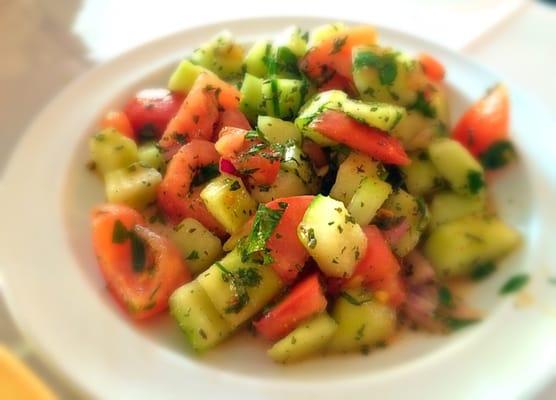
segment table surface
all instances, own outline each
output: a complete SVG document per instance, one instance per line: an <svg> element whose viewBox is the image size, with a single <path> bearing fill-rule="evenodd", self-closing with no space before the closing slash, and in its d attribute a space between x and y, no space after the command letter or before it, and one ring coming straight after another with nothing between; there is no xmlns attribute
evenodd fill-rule
<svg viewBox="0 0 556 400"><path fill-rule="evenodd" d="M187 7L183 1L158 0L153 14L153 3L134 0L109 1L103 0L0 0L0 52L2 59L0 67L0 177L18 139L34 115L65 85L81 73L121 52L151 39L183 28L220 20L253 16L280 15L310 15L327 16L333 19L361 19L363 10L369 21L417 34L459 51L495 70L506 79L523 87L540 99L551 111L556 111L556 81L553 77L556 63L556 7L544 3L519 0L423 0L417 3L409 0L371 1L342 0L342 10L337 9L338 2L323 0L319 1L281 0L279 10L269 10L268 2L239 1L222 3L206 0L205 6ZM78 393L63 377L59 377L38 358L16 329L3 301L0 276L0 342L5 343L24 359L63 398L78 398ZM556 399L556 380L534 397L539 400Z"/></svg>

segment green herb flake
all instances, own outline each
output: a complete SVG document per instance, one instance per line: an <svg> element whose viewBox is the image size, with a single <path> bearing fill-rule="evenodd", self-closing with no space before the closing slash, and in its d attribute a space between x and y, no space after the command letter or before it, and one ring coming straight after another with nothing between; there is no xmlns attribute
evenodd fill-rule
<svg viewBox="0 0 556 400"><path fill-rule="evenodd" d="M470 170L467 175L467 185L469 190L471 194L476 194L480 192L483 188L485 185L484 178L483 180L483 175L480 171Z"/></svg>
<svg viewBox="0 0 556 400"><path fill-rule="evenodd" d="M274 210L262 204L260 204L255 215L253 226L249 236L240 245L240 250L242 261L245 262L249 260L253 261L262 259L262 264L269 264L273 262L273 260L268 251L266 244L272 233L278 224L283 214L284 210L282 209Z"/></svg>
<svg viewBox="0 0 556 400"><path fill-rule="evenodd" d="M190 252L190 253L186 258L186 260L198 260L199 258L199 256L198 251L194 250Z"/></svg>
<svg viewBox="0 0 556 400"><path fill-rule="evenodd" d="M137 273L143 272L145 268L146 258L146 251L145 246L142 239L134 232L130 230L129 235L131 244L132 266L133 270Z"/></svg>
<svg viewBox="0 0 556 400"><path fill-rule="evenodd" d="M470 278L475 281L479 281L484 279L492 274L496 269L496 265L492 262L484 262L486 263L481 263L474 267L475 268L471 271Z"/></svg>
<svg viewBox="0 0 556 400"><path fill-rule="evenodd" d="M307 246L308 244L309 248L314 249L316 246L317 245L317 241L314 230L313 228L309 228L307 231Z"/></svg>
<svg viewBox="0 0 556 400"><path fill-rule="evenodd" d="M356 55L353 66L356 70L364 68L375 68L378 72L379 80L382 85L391 85L395 80L397 76L397 66L395 56L395 54L388 54L380 55L370 52L360 52Z"/></svg>
<svg viewBox="0 0 556 400"><path fill-rule="evenodd" d="M518 291L524 287L528 283L530 279L529 275L525 274L517 274L507 280L505 284L499 289L499 294L506 295Z"/></svg>
<svg viewBox="0 0 556 400"><path fill-rule="evenodd" d="M487 169L491 170L496 169L503 167L509 163L517 158L516 152L511 142L506 140L502 140L494 143L484 152L479 157L482 165Z"/></svg>
<svg viewBox="0 0 556 400"><path fill-rule="evenodd" d="M346 36L342 36L344 37L335 38L333 42L333 46L331 51L330 54L331 55L335 54L341 51L344 46L346 42L348 37Z"/></svg>
<svg viewBox="0 0 556 400"><path fill-rule="evenodd" d="M453 305L453 297L451 292L449 288L445 286L440 286L438 289L438 295L439 303L444 306L449 307Z"/></svg>
<svg viewBox="0 0 556 400"><path fill-rule="evenodd" d="M444 319L444 321L446 325L450 330L455 331L468 327L477 323L481 321L480 319L470 318L464 318L448 317Z"/></svg>
<svg viewBox="0 0 556 400"><path fill-rule="evenodd" d="M227 313L239 313L248 303L250 299L247 289L258 286L261 282L262 278L258 270L254 267L246 268L239 268L237 271L231 272L220 263L218 262L214 264L222 271L222 281L229 283L234 293L233 299L224 311Z"/></svg>
<svg viewBox="0 0 556 400"><path fill-rule="evenodd" d="M114 225L112 236L112 243L115 243L120 244L125 242L129 237L129 233L127 229L123 223L119 220L116 220L115 224Z"/></svg>
<svg viewBox="0 0 556 400"><path fill-rule="evenodd" d="M204 166L199 169L196 174L192 181L191 186L194 187L199 186L209 181L214 178L220 174L218 166L215 162Z"/></svg>
<svg viewBox="0 0 556 400"><path fill-rule="evenodd" d="M423 91L418 91L417 98L413 104L408 107L409 110L415 110L419 112L426 117L432 118L436 118L436 111L432 105L428 102Z"/></svg>
<svg viewBox="0 0 556 400"><path fill-rule="evenodd" d="M235 179L231 185L230 184L229 190L232 191L236 191L240 189L241 188L241 184L236 180Z"/></svg>
<svg viewBox="0 0 556 400"><path fill-rule="evenodd" d="M356 333L355 339L356 341L360 341L363 337L364 335L364 331L366 327L366 324L362 324L358 329Z"/></svg>
<svg viewBox="0 0 556 400"><path fill-rule="evenodd" d="M345 291L340 293L340 296L346 300L349 303L356 306L360 306L371 301L372 301L372 296L360 300L354 297L347 292L346 293Z"/></svg>

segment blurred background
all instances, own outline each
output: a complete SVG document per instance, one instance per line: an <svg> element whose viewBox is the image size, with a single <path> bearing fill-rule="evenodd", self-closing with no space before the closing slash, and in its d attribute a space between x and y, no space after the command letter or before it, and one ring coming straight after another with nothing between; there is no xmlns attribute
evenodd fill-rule
<svg viewBox="0 0 556 400"><path fill-rule="evenodd" d="M498 0L367 0L363 2L355 0L330 1L324 0L234 1L216 1L190 2L165 0L149 1L127 0L0 0L0 151L0 179L11 152L30 121L66 84L94 66L144 42L186 28L223 20L259 16L296 15L326 16L333 20L352 19L393 28L423 37L460 52L488 66L502 76L526 89L545 103L550 110L556 111L556 81L553 77L556 63L556 5L554 1ZM11 357L24 362L39 379L34 384L42 380L60 398L80 398L70 383L53 372L44 361L39 359L17 330L7 311L2 294L2 283L0 275L0 398L2 398L2 386L12 376L7 373L8 364L15 368ZM537 399L556 399L556 381L538 394Z"/></svg>

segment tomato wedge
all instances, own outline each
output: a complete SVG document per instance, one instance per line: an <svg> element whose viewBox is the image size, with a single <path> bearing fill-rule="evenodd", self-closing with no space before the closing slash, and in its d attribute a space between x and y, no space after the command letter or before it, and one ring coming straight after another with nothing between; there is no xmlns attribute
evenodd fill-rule
<svg viewBox="0 0 556 400"><path fill-rule="evenodd" d="M418 55L418 60L420 63L426 76L432 81L439 82L443 80L445 75L445 68L437 59L430 55L426 53L422 53Z"/></svg>
<svg viewBox="0 0 556 400"><path fill-rule="evenodd" d="M305 320L314 315L321 313L326 309L327 301L325 297L320 283L318 274L313 274L292 288L289 294L258 321L253 323L257 331L268 340L275 341L285 336Z"/></svg>
<svg viewBox="0 0 556 400"><path fill-rule="evenodd" d="M146 89L139 92L129 101L125 107L125 113L138 136L144 139L158 139L164 132L169 121L175 116L183 102L184 98L183 94L177 93L173 93L166 89L161 88L157 89Z"/></svg>
<svg viewBox="0 0 556 400"><path fill-rule="evenodd" d="M353 149L358 150L374 158L387 164L406 165L411 162L400 142L395 138L380 130L373 128L361 123L341 112L332 110L327 110L310 123L310 127L329 138L340 143L344 144Z"/></svg>
<svg viewBox="0 0 556 400"><path fill-rule="evenodd" d="M129 138L136 141L136 136L133 128L127 116L124 112L118 111L109 111L105 116L101 122L101 126L104 128L113 128L120 133Z"/></svg>
<svg viewBox="0 0 556 400"><path fill-rule="evenodd" d="M392 252L386 240L380 230L374 225L362 227L367 237L368 246L364 256L356 267L354 273L343 286L350 287L368 286L375 292L381 291L385 293L387 302L393 306L398 307L405 299L405 290L399 275L400 271L400 266L398 261Z"/></svg>
<svg viewBox="0 0 556 400"><path fill-rule="evenodd" d="M335 71L342 76L351 80L352 74L352 51L353 47L361 45L370 45L375 44L377 37L377 32L373 27L361 26L343 30L317 44L315 47L311 48L300 62L300 69L305 72L308 76L314 80L322 82L330 78Z"/></svg>
<svg viewBox="0 0 556 400"><path fill-rule="evenodd" d="M242 112L238 109L231 109L220 112L219 119L217 123L215 131L218 135L219 138L221 135L222 128L227 127L239 128L246 130L251 130L251 126L248 120Z"/></svg>
<svg viewBox="0 0 556 400"><path fill-rule="evenodd" d="M457 140L461 143L473 154L477 156L486 151L490 146L499 141L507 139L509 132L509 98L507 88L502 85L498 85L491 90L482 98L474 104L465 112L456 125L453 132L453 138Z"/></svg>
<svg viewBox="0 0 556 400"><path fill-rule="evenodd" d="M134 319L146 319L166 309L169 296L178 287L191 280L190 273L183 261L179 250L167 239L145 227L143 218L138 212L124 205L106 204L94 208L92 212L92 233L94 250L99 261L100 268L109 289L116 299Z"/></svg>
<svg viewBox="0 0 556 400"><path fill-rule="evenodd" d="M215 144L215 148L222 157L230 161L238 172L238 173L247 178L250 184L255 185L269 185L273 183L278 174L280 166L280 155L267 145L257 138L247 138L248 131L243 129L228 127L224 127L220 134L220 138Z"/></svg>

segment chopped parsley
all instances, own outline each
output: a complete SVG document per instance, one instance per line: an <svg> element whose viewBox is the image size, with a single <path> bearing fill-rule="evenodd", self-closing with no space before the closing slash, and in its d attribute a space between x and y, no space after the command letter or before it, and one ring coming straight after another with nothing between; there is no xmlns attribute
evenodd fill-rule
<svg viewBox="0 0 556 400"><path fill-rule="evenodd" d="M467 185L469 190L471 194L476 194L480 192L481 190L485 185L484 178L483 180L483 175L480 171L470 170L469 169L467 176Z"/></svg>
<svg viewBox="0 0 556 400"><path fill-rule="evenodd" d="M461 318L451 317L447 317L443 320L448 328L453 331L459 330L470 326L475 324L481 321L480 319L472 318Z"/></svg>
<svg viewBox="0 0 556 400"><path fill-rule="evenodd" d="M342 36L344 37L335 38L333 42L333 46L331 51L330 54L331 55L335 54L341 51L344 46L346 42L348 37L346 36Z"/></svg>
<svg viewBox="0 0 556 400"><path fill-rule="evenodd" d="M359 52L356 56L353 65L356 70L367 67L375 68L378 72L379 80L382 85L391 85L397 77L397 73L396 54L388 54L380 55L370 52Z"/></svg>
<svg viewBox="0 0 556 400"><path fill-rule="evenodd" d="M236 271L232 272L227 269L219 261L215 265L222 271L222 281L229 283L234 293L234 297L230 303L225 309L225 313L239 313L248 303L250 299L247 290L249 288L255 287L259 285L262 279L261 275L257 269L253 267L247 268L240 268Z"/></svg>
<svg viewBox="0 0 556 400"><path fill-rule="evenodd" d="M112 243L115 243L120 244L125 242L129 237L129 233L127 229L123 223L119 220L116 220L115 224L114 225L112 236Z"/></svg>
<svg viewBox="0 0 556 400"><path fill-rule="evenodd" d="M487 169L497 169L502 167L506 165L510 162L516 159L517 155L513 146L509 141L505 140L501 140L496 142L490 146L487 150L480 155L480 160L482 165Z"/></svg>
<svg viewBox="0 0 556 400"><path fill-rule="evenodd" d="M526 285L529 281L530 277L526 274L517 274L510 278L506 282L499 290L499 294L504 295L512 293L518 291Z"/></svg>
<svg viewBox="0 0 556 400"><path fill-rule="evenodd" d="M449 288L445 286L442 286L438 288L438 295L439 303L444 306L449 307L453 305L453 297L451 292Z"/></svg>
<svg viewBox="0 0 556 400"><path fill-rule="evenodd" d="M214 178L220 174L218 166L215 162L204 166L199 169L196 174L192 181L191 186L194 187L199 186L209 181Z"/></svg>
<svg viewBox="0 0 556 400"><path fill-rule="evenodd" d="M366 327L366 324L362 324L358 329L356 333L355 339L356 341L360 341L363 337L364 335L364 331Z"/></svg>
<svg viewBox="0 0 556 400"><path fill-rule="evenodd" d="M315 248L317 244L317 240L315 236L315 233L313 228L309 228L307 231L307 244L309 247L309 248L313 249Z"/></svg>
<svg viewBox="0 0 556 400"><path fill-rule="evenodd" d="M280 209L275 210L260 204L256 212L252 229L248 237L240 243L240 252L243 263L249 260L265 264L271 264L273 260L269 253L269 251L266 247L266 243L279 222L285 209L284 204L279 204Z"/></svg>
<svg viewBox="0 0 556 400"><path fill-rule="evenodd" d="M129 231L129 237L131 245L132 265L133 270L137 273L143 272L145 268L146 258L146 251L145 246L142 239L133 231Z"/></svg>
<svg viewBox="0 0 556 400"><path fill-rule="evenodd" d="M340 293L340 296L345 299L345 300L351 304L356 306L360 306L371 301L372 301L372 296L367 297L360 300L351 295L347 292L346 293L345 291Z"/></svg>
<svg viewBox="0 0 556 400"><path fill-rule="evenodd" d="M195 260L199 259L199 256L198 251L194 250L192 250L188 256L187 255L186 260Z"/></svg>
<svg viewBox="0 0 556 400"><path fill-rule="evenodd" d="M436 111L427 100L423 91L418 91L417 98L413 104L408 107L409 110L415 110L419 112L426 117L432 118L436 118Z"/></svg>
<svg viewBox="0 0 556 400"><path fill-rule="evenodd" d="M231 185L230 184L229 190L232 191L236 191L240 189L241 188L241 184L236 180L235 179Z"/></svg>
<svg viewBox="0 0 556 400"><path fill-rule="evenodd" d="M472 280L477 281L483 280L484 279L492 274L496 269L496 265L492 262L484 262L486 263L481 263L474 267L474 268L471 272L470 276Z"/></svg>

